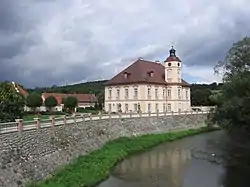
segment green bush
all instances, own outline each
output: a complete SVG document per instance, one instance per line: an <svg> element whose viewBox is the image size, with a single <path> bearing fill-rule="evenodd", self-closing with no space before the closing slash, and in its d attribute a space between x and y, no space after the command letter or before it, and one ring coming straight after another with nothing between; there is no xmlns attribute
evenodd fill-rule
<svg viewBox="0 0 250 187"><path fill-rule="evenodd" d="M204 132L210 131L215 129L202 128L198 129L194 129L177 132L170 133L156 134L145 135L137 137L128 138L126 137L122 137L112 141L107 142L103 147L85 156L81 156L77 158L74 162L66 166L59 170L50 178L44 181L39 182L35 182L31 184L27 185L27 187L81 187L89 187L94 186L108 177L110 172L118 162L122 161L127 156L137 152L146 150L163 142L167 141L171 141L188 136L193 135Z"/></svg>
<svg viewBox="0 0 250 187"><path fill-rule="evenodd" d="M15 121L15 119L20 118L22 118L24 110L25 102L25 98L15 90L11 83L7 82L0 82L0 122L4 122Z"/></svg>
<svg viewBox="0 0 250 187"><path fill-rule="evenodd" d="M87 107L85 108L78 108L77 107L76 112L83 113L85 113L98 114L99 110L94 109L96 108L91 107Z"/></svg>

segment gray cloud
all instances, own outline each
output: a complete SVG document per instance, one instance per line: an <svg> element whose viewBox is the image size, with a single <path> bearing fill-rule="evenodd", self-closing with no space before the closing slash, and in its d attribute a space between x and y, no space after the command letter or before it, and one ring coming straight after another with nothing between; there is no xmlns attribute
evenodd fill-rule
<svg viewBox="0 0 250 187"><path fill-rule="evenodd" d="M184 72L191 76L199 68L203 75L196 75L202 80L210 80L213 65L224 57L231 44L249 34L250 28L250 4L248 0L210 1L200 0L168 2L164 0L155 1L151 0L126 1L112 2L105 0L72 1L64 0L45 1L33 0L14 1L2 0L0 8L0 80L14 80L26 86L39 86L61 84L106 78L109 78L141 56L150 60L164 60L168 55L168 51L173 42L181 59L189 72Z"/></svg>

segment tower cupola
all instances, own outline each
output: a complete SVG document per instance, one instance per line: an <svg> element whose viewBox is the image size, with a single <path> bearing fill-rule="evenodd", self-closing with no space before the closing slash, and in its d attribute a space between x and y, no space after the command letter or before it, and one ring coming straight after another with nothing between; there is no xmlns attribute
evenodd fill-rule
<svg viewBox="0 0 250 187"><path fill-rule="evenodd" d="M165 81L169 83L181 83L181 70L182 64L181 66L181 61L176 55L176 51L173 46L172 47L169 51L169 55L167 59L164 61L165 71Z"/></svg>
<svg viewBox="0 0 250 187"><path fill-rule="evenodd" d="M172 47L169 51L169 57L163 62L169 62L174 61L181 62L181 61L176 55L176 51L173 46Z"/></svg>

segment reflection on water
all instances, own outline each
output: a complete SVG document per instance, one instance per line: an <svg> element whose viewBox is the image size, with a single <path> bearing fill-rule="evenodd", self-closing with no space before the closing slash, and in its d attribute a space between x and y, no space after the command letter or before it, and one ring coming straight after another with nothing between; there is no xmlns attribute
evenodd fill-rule
<svg viewBox="0 0 250 187"><path fill-rule="evenodd" d="M125 160L116 168L112 174L112 176L118 179L127 180L125 181L141 182L146 183L152 180L152 173L158 177L158 181L161 177L161 180L169 179L164 182L170 186L179 186L181 181L183 172L188 162L191 158L191 154L190 150L186 149L179 149L173 148L171 149L166 149L163 151L147 152L141 155L134 156L129 159ZM163 172L167 169L167 173Z"/></svg>
<svg viewBox="0 0 250 187"><path fill-rule="evenodd" d="M116 168L112 173L109 179L100 184L99 187L175 187L231 187L225 185L226 175L224 165L227 164L226 159L225 150L228 140L225 134L220 131L199 135L160 145L147 152L133 156L125 160L120 164Z"/></svg>
<svg viewBox="0 0 250 187"><path fill-rule="evenodd" d="M223 180L224 187L249 187L250 161L250 149L249 134L245 134L241 132L235 132L235 134L231 134L231 140L232 141L228 142L226 153L227 157L225 165L225 171L224 182Z"/></svg>

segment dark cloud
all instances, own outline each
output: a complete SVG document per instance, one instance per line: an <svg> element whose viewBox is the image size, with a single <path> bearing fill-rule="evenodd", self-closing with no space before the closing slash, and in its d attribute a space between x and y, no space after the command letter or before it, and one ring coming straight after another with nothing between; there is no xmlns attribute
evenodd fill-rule
<svg viewBox="0 0 250 187"><path fill-rule="evenodd" d="M163 0L156 3L152 0L140 0L136 3L125 1L119 1L119 3L111 3L107 1L78 1L56 0L52 1L8 0L2 0L0 7L0 80L13 80L30 87L70 83L85 80L93 80L111 77L120 70L130 64L139 57L151 60L165 60L169 53L169 49L173 42L178 54L190 72L195 72L197 65L202 73L196 72L196 76L209 81L214 64L219 60L223 59L230 45L250 33L250 6L247 0L237 2L232 0L228 1L205 1L196 0L191 4L186 4L180 0L174 1L171 7ZM139 3L141 7L135 6Z"/></svg>

